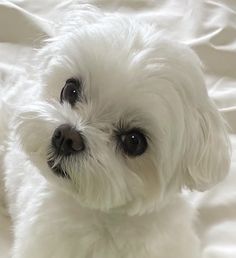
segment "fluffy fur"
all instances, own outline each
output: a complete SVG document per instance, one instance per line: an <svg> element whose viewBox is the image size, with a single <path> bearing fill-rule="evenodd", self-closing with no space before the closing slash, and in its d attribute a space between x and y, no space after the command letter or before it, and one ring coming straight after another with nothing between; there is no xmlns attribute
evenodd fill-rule
<svg viewBox="0 0 236 258"><path fill-rule="evenodd" d="M181 195L181 190L186 187L192 190L206 190L224 178L228 170L230 153L228 140L223 120L208 96L198 58L188 47L166 37L166 33L143 21L117 14L110 15L90 6L86 6L70 13L69 17L53 38L40 50L31 66L14 86L14 92L10 87L5 93L1 103L12 103L4 108L12 115L3 118L7 123L3 126L6 152L3 157L4 165L6 198L13 223L14 241L11 258L144 258L195 258L200 257L199 241L193 229L194 212ZM47 165L49 147L54 129L65 123L70 124L82 133L88 149L84 152L58 161L66 172L70 175L70 179L56 176ZM133 158L128 157L118 148L115 132L119 129L141 128L146 134L148 141L147 151L141 156ZM73 108L68 104L59 102L60 92L66 80L71 77L81 78L82 83L82 99Z"/></svg>

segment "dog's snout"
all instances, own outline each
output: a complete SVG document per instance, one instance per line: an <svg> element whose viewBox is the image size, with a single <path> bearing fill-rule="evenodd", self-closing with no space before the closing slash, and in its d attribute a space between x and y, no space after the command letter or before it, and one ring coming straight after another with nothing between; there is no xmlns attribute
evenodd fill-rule
<svg viewBox="0 0 236 258"><path fill-rule="evenodd" d="M54 132L52 138L52 144L58 153L65 156L69 156L69 155L77 153L81 151L85 148L83 139L80 133L68 124L63 124L58 127Z"/></svg>

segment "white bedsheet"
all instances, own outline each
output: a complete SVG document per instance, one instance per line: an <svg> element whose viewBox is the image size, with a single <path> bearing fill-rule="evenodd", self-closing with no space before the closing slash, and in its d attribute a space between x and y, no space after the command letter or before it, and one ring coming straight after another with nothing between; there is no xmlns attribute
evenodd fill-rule
<svg viewBox="0 0 236 258"><path fill-rule="evenodd" d="M191 198L199 209L200 223L197 228L202 241L204 253L204 258L236 258L236 0L133 0L130 6L122 10L126 12L132 12L132 7L141 15L157 23L157 26L167 26L176 36L189 44L199 54L204 66L207 84L210 94L224 115L229 124L233 151L231 172L227 179L210 191L203 193L193 193ZM48 0L37 1L31 0L14 0L8 1L0 0L0 80L1 88L13 76L19 76L21 72L23 61L30 60L34 49L39 47L43 39L48 37L53 33L52 22L59 22L64 13L71 5L72 1ZM7 252L10 244L9 234L7 234L8 222L0 211L0 258L8 258ZM127 2L123 0L111 1L105 0L90 0L110 10L116 8L109 5L110 2Z"/></svg>

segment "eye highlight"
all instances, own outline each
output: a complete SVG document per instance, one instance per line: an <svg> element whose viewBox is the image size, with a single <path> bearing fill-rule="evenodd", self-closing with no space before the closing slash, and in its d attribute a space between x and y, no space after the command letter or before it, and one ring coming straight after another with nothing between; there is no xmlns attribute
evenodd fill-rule
<svg viewBox="0 0 236 258"><path fill-rule="evenodd" d="M62 104L65 100L67 102L72 106L74 106L76 102L77 101L79 100L81 92L81 81L77 79L73 78L71 78L67 80L63 88L62 89L60 96L60 101Z"/></svg>
<svg viewBox="0 0 236 258"><path fill-rule="evenodd" d="M121 133L123 134L118 135L118 138L119 144L122 149L126 155L133 157L142 155L146 150L148 145L147 142L146 138L142 132L141 133L138 129L134 129L127 132Z"/></svg>

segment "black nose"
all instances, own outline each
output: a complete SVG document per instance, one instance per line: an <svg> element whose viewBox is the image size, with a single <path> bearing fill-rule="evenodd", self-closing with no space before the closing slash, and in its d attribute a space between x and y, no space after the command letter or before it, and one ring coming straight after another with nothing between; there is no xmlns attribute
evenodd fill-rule
<svg viewBox="0 0 236 258"><path fill-rule="evenodd" d="M82 137L80 133L73 128L68 124L63 124L58 127L54 132L52 138L52 144L58 153L65 156L69 156L69 155L77 153L83 150L84 150L84 142Z"/></svg>

